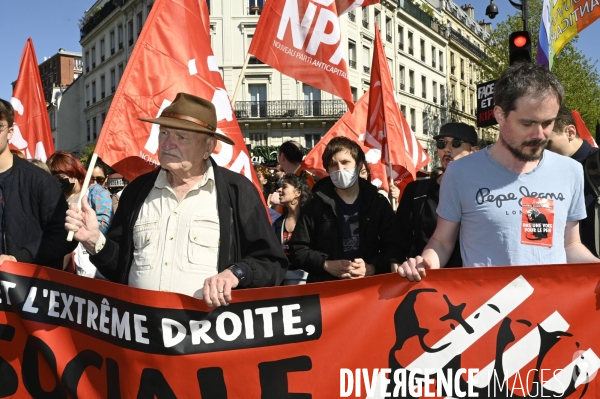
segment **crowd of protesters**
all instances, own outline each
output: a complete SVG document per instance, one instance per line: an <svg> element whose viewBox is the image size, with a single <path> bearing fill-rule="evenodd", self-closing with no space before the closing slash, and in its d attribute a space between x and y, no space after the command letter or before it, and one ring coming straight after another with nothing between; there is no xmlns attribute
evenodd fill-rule
<svg viewBox="0 0 600 399"><path fill-rule="evenodd" d="M45 164L38 161L27 162L11 152L8 145L13 129L14 113L9 102L0 99L0 170L1 222L0 260L21 261L70 270L78 274L152 290L176 292L204 299L209 306L228 305L233 289L349 279L394 272L411 281L420 281L429 269L444 267L474 267L588 262L598 262L597 197L581 166L596 151L578 136L570 111L563 105L564 89L556 77L543 67L519 63L507 69L495 84L495 117L499 125L499 142L479 151L475 127L456 122L444 124L434 138L441 167L434 170L429 178L409 183L402 192L392 184L389 195L371 184L370 167L359 144L343 136L330 140L321 157L327 176L320 178L302 166L303 151L299 142L287 141L278 149L276 169L255 166L263 199L247 178L217 165L211 156L218 140L232 145L232 141L218 130L215 107L207 100L181 92L157 119L139 119L160 125L158 158L161 167L134 180L126 189L110 185L108 168L100 162L93 170L89 190L81 192L86 170L74 155L58 150ZM75 241L66 241L67 230L74 233ZM83 195L81 210L75 203Z"/></svg>

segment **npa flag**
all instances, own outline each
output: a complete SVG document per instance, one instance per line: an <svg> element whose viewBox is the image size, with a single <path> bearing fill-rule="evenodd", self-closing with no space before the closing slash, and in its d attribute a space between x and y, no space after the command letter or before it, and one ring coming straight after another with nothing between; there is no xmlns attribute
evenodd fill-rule
<svg viewBox="0 0 600 399"><path fill-rule="evenodd" d="M14 120L14 130L13 135L9 142L12 146L25 154L28 159L34 158L45 162L48 157L54 153L54 145L39 70L32 39L29 37L22 54L19 75L15 83L13 95L10 101L15 111Z"/></svg>
<svg viewBox="0 0 600 399"><path fill-rule="evenodd" d="M159 165L157 159L159 126L139 121L138 117L155 118L172 102L178 92L185 92L210 100L215 105L218 121L217 130L225 134L235 142L234 146L219 141L212 156L218 165L243 174L259 188L259 183L255 175L246 146L233 111L215 58L210 45L207 2L203 0L156 0L134 49L112 103L95 150L99 157L129 180L153 169Z"/></svg>
<svg viewBox="0 0 600 399"><path fill-rule="evenodd" d="M589 143L593 147L598 147L597 144L577 110L573 110L572 113L575 122L575 126L578 134L581 138Z"/></svg>
<svg viewBox="0 0 600 399"><path fill-rule="evenodd" d="M335 95L343 99L351 111L354 107L345 56L344 42L341 37L339 16L359 5L377 4L379 0L352 1L348 0L318 0L278 0L276 1L266 1L248 52L282 73L307 84Z"/></svg>
<svg viewBox="0 0 600 399"><path fill-rule="evenodd" d="M398 106L384 48L381 41L378 27L376 23L375 36L375 44L371 72L369 95L369 107L367 117L367 126L364 140L365 146L369 149L365 154L368 163L372 165L371 170L371 175L379 181L372 183L388 191L389 178L393 179L395 185L403 187L409 182L416 179L416 172L429 163L430 159L427 153L425 152L400 111ZM393 175L389 176L389 168L392 164Z"/></svg>
<svg viewBox="0 0 600 399"><path fill-rule="evenodd" d="M600 270L595 264L494 267L431 270L419 284L391 274L334 282L233 291L230 305L209 309L202 300L183 295L134 288L28 264L5 262L0 270L0 396L16 398L197 398L209 399L244 398L428 398L547 398L590 399L599 397L600 313L598 309L598 285Z"/></svg>

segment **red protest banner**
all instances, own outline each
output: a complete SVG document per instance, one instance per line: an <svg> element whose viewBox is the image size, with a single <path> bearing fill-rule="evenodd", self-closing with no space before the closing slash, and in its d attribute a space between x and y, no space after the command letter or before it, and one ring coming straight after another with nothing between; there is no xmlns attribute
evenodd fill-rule
<svg viewBox="0 0 600 399"><path fill-rule="evenodd" d="M279 1L266 1L248 52L277 70L293 78L342 98L352 111L354 106L347 68L347 62L344 56L344 43L341 39L341 32L338 16L355 7L349 0L333 0L313 2L308 0L283 0ZM379 0L371 0L362 5L377 4Z"/></svg>
<svg viewBox="0 0 600 399"><path fill-rule="evenodd" d="M192 0L157 0L154 4L135 47L113 100L95 150L99 157L129 180L154 169L158 164L157 157L159 126L139 121L137 117L156 118L167 107L179 92L189 93L209 100L216 106L218 123L217 130L225 134L235 142L234 147L219 140L213 156L218 165L243 174L254 183L260 192L260 185L254 171L245 143L234 114L215 58L211 49L208 28L208 10L206 1Z"/></svg>
<svg viewBox="0 0 600 399"><path fill-rule="evenodd" d="M32 39L29 37L22 53L19 74L15 83L13 95L10 101L15 111L14 120L14 133L9 142L12 146L25 154L28 159L34 158L45 162L47 158L55 152L42 84Z"/></svg>
<svg viewBox="0 0 600 399"><path fill-rule="evenodd" d="M5 262L0 271L0 397L70 397L247 398L284 398L296 393L315 398L358 397L384 397L387 390L393 397L422 397L433 391L436 397L522 398L526 397L593 398L600 394L599 379L595 379L600 362L598 287L600 271L595 265L555 265L431 270L421 283L410 283L394 274L347 281L235 291L231 305L209 310L202 301L182 295L136 289L31 265ZM382 377L381 370L393 381L388 385ZM427 375L431 381L422 383Z"/></svg>

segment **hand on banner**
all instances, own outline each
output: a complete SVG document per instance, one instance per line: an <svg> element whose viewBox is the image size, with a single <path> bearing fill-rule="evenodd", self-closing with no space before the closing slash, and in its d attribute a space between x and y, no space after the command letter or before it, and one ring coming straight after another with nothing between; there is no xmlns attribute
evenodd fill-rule
<svg viewBox="0 0 600 399"><path fill-rule="evenodd" d="M363 259L357 258L351 263L350 278L359 278L367 276L375 275L375 266L371 264L365 263Z"/></svg>
<svg viewBox="0 0 600 399"><path fill-rule="evenodd" d="M239 283L238 279L231 270L227 269L222 272L214 276L208 278L204 280L203 295L204 300L209 307L215 307L223 305L227 306L232 299L231 292L232 289L237 287Z"/></svg>
<svg viewBox="0 0 600 399"><path fill-rule="evenodd" d="M410 281L419 281L426 276L426 269L431 269L432 265L429 260L420 256L415 257L417 258L410 258L401 265L400 266L397 271L400 276L406 278Z"/></svg>
<svg viewBox="0 0 600 399"><path fill-rule="evenodd" d="M347 260L326 260L324 264L324 268L327 272L336 277L343 279L348 279L352 277L350 273L352 268L351 261Z"/></svg>
<svg viewBox="0 0 600 399"><path fill-rule="evenodd" d="M71 203L69 209L66 213L65 226L66 231L74 231L74 238L84 246L91 254L95 254L95 246L100 237L100 232L96 214L94 210L88 205L88 197L86 193L82 199L81 204L81 210L79 210L76 203Z"/></svg>
<svg viewBox="0 0 600 399"><path fill-rule="evenodd" d="M10 255L0 255L0 265L5 261L11 261L15 262L17 261L15 257Z"/></svg>

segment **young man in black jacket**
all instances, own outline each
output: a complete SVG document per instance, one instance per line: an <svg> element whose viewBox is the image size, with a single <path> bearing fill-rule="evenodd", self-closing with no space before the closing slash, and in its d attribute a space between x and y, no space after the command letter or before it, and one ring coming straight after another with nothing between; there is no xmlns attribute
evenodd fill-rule
<svg viewBox="0 0 600 399"><path fill-rule="evenodd" d="M14 133L14 109L8 101L0 99L0 199L2 203L0 207L0 264L6 260L30 263L62 269L64 256L74 250L78 243L66 241L67 233L64 229L64 216L67 209L67 205L58 182L51 174L11 153L8 142Z"/></svg>
<svg viewBox="0 0 600 399"><path fill-rule="evenodd" d="M307 282L315 282L342 279L350 279L391 272L393 249L392 230L393 212L387 199L377 192L377 188L365 180L358 178L358 172L365 161L365 155L357 143L345 137L337 137L330 141L323 153L322 160L330 176L319 181L313 189L313 197L302 210L290 243L291 253L291 262L309 273Z"/></svg>

